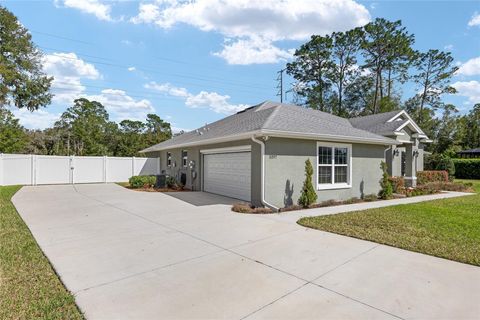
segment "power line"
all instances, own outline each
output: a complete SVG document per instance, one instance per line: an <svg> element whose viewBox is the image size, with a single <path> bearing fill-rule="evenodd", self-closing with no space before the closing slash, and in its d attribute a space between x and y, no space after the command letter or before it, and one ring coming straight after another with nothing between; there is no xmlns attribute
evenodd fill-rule
<svg viewBox="0 0 480 320"><path fill-rule="evenodd" d="M48 36L66 40L97 46L98 47L99 45L81 40L62 36L44 32L31 30L31 32ZM169 58L154 56L155 59L167 61L175 63L190 65L199 66L197 67L207 68L205 67L197 64L193 64L190 62L173 59ZM109 58L100 57L96 56L83 54L84 56L88 56L99 59L109 61L114 61ZM64 51L61 49L56 49L40 46L39 47L45 48L49 50ZM216 69L216 70L220 70L221 69L211 68L213 67L208 67L209 70ZM215 79L221 80L225 80L225 78L218 78L218 77ZM261 84L259 84L255 86L249 86L252 87L257 87ZM149 68L151 66L144 66L145 68ZM264 89L268 89L267 87L263 87ZM214 79L216 78L212 78L210 79Z"/></svg>
<svg viewBox="0 0 480 320"><path fill-rule="evenodd" d="M207 78L183 75L184 74L169 73L161 72L163 71L149 69L148 67L141 66L135 68L147 72L164 75L175 77L190 79L208 82L218 83L226 85L235 86L246 87L256 89L268 89L268 87L261 87L257 86L238 83ZM83 61L91 63L113 67L124 69L128 69L130 66L114 63L98 61L94 61L86 59L83 59ZM76 58L68 57L54 52L53 55L62 59L71 60L77 60ZM107 61L113 61L106 58L102 58ZM47 50L57 50L53 49L47 48ZM41 48L46 48L45 46Z"/></svg>
<svg viewBox="0 0 480 320"><path fill-rule="evenodd" d="M32 30L29 30L30 33L34 33L42 35L60 39L85 44L91 45L95 45L94 43L88 42L82 40L74 39L62 36L56 35L49 33Z"/></svg>

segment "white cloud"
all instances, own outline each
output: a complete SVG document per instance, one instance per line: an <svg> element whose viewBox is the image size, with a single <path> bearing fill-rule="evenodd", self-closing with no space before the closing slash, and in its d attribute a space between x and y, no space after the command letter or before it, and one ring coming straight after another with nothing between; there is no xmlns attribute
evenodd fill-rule
<svg viewBox="0 0 480 320"><path fill-rule="evenodd" d="M137 100L130 96L124 91L110 88L102 90L99 94L92 95L87 93L86 87L82 84L81 79L88 79L94 80L102 78L100 72L96 69L94 65L88 63L77 57L75 53L55 53L44 56L44 71L49 75L55 77L52 86L52 93L54 93L53 103L72 104L75 99L82 97L102 103L110 114L113 120L120 121L125 119L144 120L147 114L155 111L150 101L145 99ZM128 71L134 71L135 67L129 67Z"/></svg>
<svg viewBox="0 0 480 320"><path fill-rule="evenodd" d="M244 109L249 106L242 104L234 104L228 103L231 97L227 95L221 95L215 92L202 91L195 95L188 92L185 88L172 86L170 83L159 84L155 82L151 82L145 85L145 88L154 90L173 96L183 98L185 99L185 105L192 108L207 108L217 113L230 114Z"/></svg>
<svg viewBox="0 0 480 320"><path fill-rule="evenodd" d="M147 4L143 3L139 5L139 11L138 15L130 19L130 21L136 24L143 23L154 23L160 16L160 12L159 7L155 4Z"/></svg>
<svg viewBox="0 0 480 320"><path fill-rule="evenodd" d="M136 100L128 95L125 91L114 89L103 89L99 95L88 95L84 98L102 103L111 116L111 120L118 121L127 119L144 121L147 114L156 112L150 101L146 99Z"/></svg>
<svg viewBox="0 0 480 320"><path fill-rule="evenodd" d="M215 56L223 57L229 64L234 64L245 65L252 64L275 63L287 60L291 58L295 50L283 50L271 44L271 42L256 37L253 38L240 39L234 42L229 41L225 44L222 51L214 53Z"/></svg>
<svg viewBox="0 0 480 320"><path fill-rule="evenodd" d="M153 81L144 85L144 87L148 89L152 89L172 96L179 97L185 97L185 98L189 96L189 94L186 88L173 86L169 83L159 84Z"/></svg>
<svg viewBox="0 0 480 320"><path fill-rule="evenodd" d="M480 26L480 14L477 12L476 11L470 20L469 19L468 26L472 27L470 26Z"/></svg>
<svg viewBox="0 0 480 320"><path fill-rule="evenodd" d="M460 65L459 69L457 72L458 74L468 76L480 75L480 57L476 57L471 59L464 63Z"/></svg>
<svg viewBox="0 0 480 320"><path fill-rule="evenodd" d="M62 5L66 7L76 9L82 12L94 15L94 16L100 20L109 21L113 20L110 14L111 9L111 5L103 3L98 0L55 0L55 5Z"/></svg>
<svg viewBox="0 0 480 320"><path fill-rule="evenodd" d="M202 91L196 95L191 95L186 99L185 104L190 107L195 108L208 108L212 110L217 113L231 114L247 108L249 106L242 104L231 104L227 101L231 98L227 95L221 95L215 92L210 92Z"/></svg>
<svg viewBox="0 0 480 320"><path fill-rule="evenodd" d="M57 77L72 77L79 78L98 79L100 75L99 71L95 67L95 66L80 59L76 54L72 52L73 53L54 53L45 55L43 59L43 68L46 73L52 76Z"/></svg>
<svg viewBox="0 0 480 320"><path fill-rule="evenodd" d="M54 95L53 100L54 103L70 103L84 93L86 88L81 83L81 79L91 79L93 80L101 78L100 72L96 69L94 65L87 63L81 59L74 53L51 53L53 54L48 54L43 57L43 70L50 76L54 77L52 84L51 90Z"/></svg>
<svg viewBox="0 0 480 320"><path fill-rule="evenodd" d="M453 44L449 44L444 46L444 50L451 51L453 50L454 46Z"/></svg>
<svg viewBox="0 0 480 320"><path fill-rule="evenodd" d="M133 67L128 67L127 70L131 72L135 71L136 69L136 68L132 66Z"/></svg>
<svg viewBox="0 0 480 320"><path fill-rule="evenodd" d="M267 0L263 1L253 0L195 0L193 1L157 1L156 3L140 4L138 15L130 20L135 23L151 23L165 29L171 28L177 24L188 24L206 32L217 32L227 37L236 40L232 45L226 45L223 51L216 54L230 62L240 64L278 62L280 58L286 58L286 51L274 47L273 42L287 40L306 40L313 34L324 34L348 29L366 24L370 19L370 14L364 6L352 0ZM241 59L242 53L246 53L245 60ZM243 51L235 54L234 49ZM260 38L263 43L259 44Z"/></svg>
<svg viewBox="0 0 480 320"><path fill-rule="evenodd" d="M24 108L22 109L18 109L12 110L16 118L18 118L21 124L25 127L29 129L44 129L53 126L54 122L58 120L60 116L59 114L50 113L45 110L41 109L31 112Z"/></svg>
<svg viewBox="0 0 480 320"><path fill-rule="evenodd" d="M52 101L55 103L66 104L70 104L76 99L83 95L86 89L86 87L81 84L80 78L65 77L63 78L54 78L52 84L51 91L54 95Z"/></svg>
<svg viewBox="0 0 480 320"><path fill-rule="evenodd" d="M480 82L472 80L473 81L463 82L456 82L451 85L458 91L458 95L463 96L468 98L468 102L472 104L475 104L480 102Z"/></svg>

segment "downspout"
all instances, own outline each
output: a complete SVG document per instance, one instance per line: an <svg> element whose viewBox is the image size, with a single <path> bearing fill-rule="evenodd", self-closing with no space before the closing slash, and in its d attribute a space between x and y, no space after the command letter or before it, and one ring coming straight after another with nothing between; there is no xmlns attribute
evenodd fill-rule
<svg viewBox="0 0 480 320"><path fill-rule="evenodd" d="M264 142L255 138L255 135L250 138L255 142L259 144L261 148L261 175L260 173L261 179L261 203L265 206L271 209L276 212L278 212L279 208L269 203L265 200L265 146Z"/></svg>

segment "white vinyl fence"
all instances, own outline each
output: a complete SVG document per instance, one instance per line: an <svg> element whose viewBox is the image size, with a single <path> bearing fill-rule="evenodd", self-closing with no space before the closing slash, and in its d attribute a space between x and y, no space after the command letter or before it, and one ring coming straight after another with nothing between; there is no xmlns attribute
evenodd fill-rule
<svg viewBox="0 0 480 320"><path fill-rule="evenodd" d="M13 154L0 154L0 185L29 185L52 184L98 183L115 182L124 182L134 175L152 175L160 173L160 158L154 158L79 156L56 156Z"/></svg>

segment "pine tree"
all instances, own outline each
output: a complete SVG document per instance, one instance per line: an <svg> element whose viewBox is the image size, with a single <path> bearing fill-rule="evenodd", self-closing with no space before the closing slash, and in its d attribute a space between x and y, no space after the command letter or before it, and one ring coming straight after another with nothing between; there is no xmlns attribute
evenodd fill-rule
<svg viewBox="0 0 480 320"><path fill-rule="evenodd" d="M305 208L312 204L316 202L317 198L317 195L313 186L312 179L313 172L313 168L311 163L309 159L308 158L305 162L305 180L301 191L301 195L298 201L299 205L303 206Z"/></svg>

